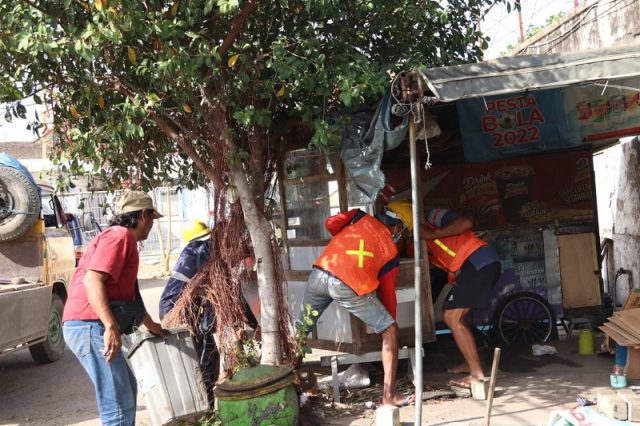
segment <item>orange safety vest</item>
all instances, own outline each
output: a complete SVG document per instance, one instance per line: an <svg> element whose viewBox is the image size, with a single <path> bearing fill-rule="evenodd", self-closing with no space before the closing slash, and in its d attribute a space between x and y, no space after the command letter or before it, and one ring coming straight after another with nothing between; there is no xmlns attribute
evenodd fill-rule
<svg viewBox="0 0 640 426"><path fill-rule="evenodd" d="M397 249L386 226L370 215L366 215L354 223L346 226L336 235L332 239L321 255L316 260L314 265L337 277L350 287L356 294L361 295L374 291L379 286L378 274L384 265L397 256Z"/></svg>
<svg viewBox="0 0 640 426"><path fill-rule="evenodd" d="M457 235L427 240L427 246L429 254L429 261L433 264L446 271L451 272L457 272L469 256L479 248L489 245L486 242L476 236L475 233L469 230Z"/></svg>

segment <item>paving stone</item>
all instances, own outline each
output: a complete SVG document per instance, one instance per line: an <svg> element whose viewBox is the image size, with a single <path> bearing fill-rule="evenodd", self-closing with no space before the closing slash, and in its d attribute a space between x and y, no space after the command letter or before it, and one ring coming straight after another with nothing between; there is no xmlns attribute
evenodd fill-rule
<svg viewBox="0 0 640 426"><path fill-rule="evenodd" d="M618 396L626 402L628 406L628 413L627 411L628 418L627 420L634 422L640 422L640 395L636 394L630 389L622 389L617 391Z"/></svg>
<svg viewBox="0 0 640 426"><path fill-rule="evenodd" d="M627 420L628 414L627 404L615 391L607 389L598 392L597 406L599 411L608 416L620 420Z"/></svg>

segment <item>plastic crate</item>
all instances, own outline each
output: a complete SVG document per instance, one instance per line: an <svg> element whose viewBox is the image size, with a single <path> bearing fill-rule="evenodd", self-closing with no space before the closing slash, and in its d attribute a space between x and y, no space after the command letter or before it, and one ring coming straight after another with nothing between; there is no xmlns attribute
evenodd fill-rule
<svg viewBox="0 0 640 426"><path fill-rule="evenodd" d="M123 337L123 351L138 383L138 391L142 392L153 426L172 425L202 416L209 408L207 394L204 384L193 339L188 330L182 329L166 330L166 340L141 331Z"/></svg>

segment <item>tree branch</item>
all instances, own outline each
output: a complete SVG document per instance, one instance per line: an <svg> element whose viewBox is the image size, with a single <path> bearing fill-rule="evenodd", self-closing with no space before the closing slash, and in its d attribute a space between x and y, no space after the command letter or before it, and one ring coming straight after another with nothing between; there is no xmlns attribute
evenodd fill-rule
<svg viewBox="0 0 640 426"><path fill-rule="evenodd" d="M150 118L157 124L159 129L167 136L176 142L178 145L194 163L198 169L204 173L213 183L220 179L205 162L201 158L193 147L185 140L184 136L175 131L168 122L163 119L163 116L170 120L181 130L187 133L193 138L208 144L208 142L199 137L192 132L184 128L175 122L164 109L160 108L160 115L155 111L149 111ZM127 84L116 77L111 75L107 77L107 81L113 89L126 96L131 97L135 95L143 95Z"/></svg>
<svg viewBox="0 0 640 426"><path fill-rule="evenodd" d="M46 15L56 19L60 21L66 21L63 16L57 15L51 12L46 10L30 1L31 0L19 0L23 3L37 10Z"/></svg>
<svg viewBox="0 0 640 426"><path fill-rule="evenodd" d="M256 9L257 5L256 0L248 0L243 10L234 17L232 21L231 28L229 32L225 38L221 46L218 50L219 56L223 56L231 46L236 39L244 23L251 12Z"/></svg>
<svg viewBox="0 0 640 426"><path fill-rule="evenodd" d="M161 117L155 112L151 110L150 116L156 123L161 130L170 138L177 142L178 146L183 150L194 163L198 169L204 173L209 178L211 182L216 182L218 178L211 168L202 160L194 148L185 140L184 136L179 134Z"/></svg>

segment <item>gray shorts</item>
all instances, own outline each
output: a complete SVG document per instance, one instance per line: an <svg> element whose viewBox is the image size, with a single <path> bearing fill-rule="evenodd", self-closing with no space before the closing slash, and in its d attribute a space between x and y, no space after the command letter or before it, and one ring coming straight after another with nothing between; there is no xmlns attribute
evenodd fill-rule
<svg viewBox="0 0 640 426"><path fill-rule="evenodd" d="M314 268L308 280L299 321L300 323L305 314L305 307L310 304L313 311L317 311L317 315L311 315L311 319L315 323L332 301L336 301L342 307L360 319L377 333L381 333L393 324L394 320L378 298L375 291L359 296L347 285L336 277L324 271Z"/></svg>

